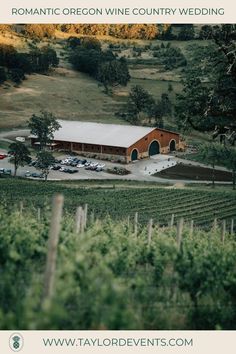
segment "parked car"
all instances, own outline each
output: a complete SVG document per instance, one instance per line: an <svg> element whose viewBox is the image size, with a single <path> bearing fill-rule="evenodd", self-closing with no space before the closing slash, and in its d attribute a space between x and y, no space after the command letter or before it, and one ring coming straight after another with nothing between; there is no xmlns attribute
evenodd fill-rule
<svg viewBox="0 0 236 354"><path fill-rule="evenodd" d="M12 173L11 169L4 169L4 174L7 175L11 175Z"/></svg>
<svg viewBox="0 0 236 354"><path fill-rule="evenodd" d="M8 156L6 154L0 154L0 160L4 159Z"/></svg>
<svg viewBox="0 0 236 354"><path fill-rule="evenodd" d="M7 175L11 175L12 173L11 169L0 168L0 174Z"/></svg>
<svg viewBox="0 0 236 354"><path fill-rule="evenodd" d="M37 162L36 160L31 160L31 163L30 161L29 166L35 166Z"/></svg>
<svg viewBox="0 0 236 354"><path fill-rule="evenodd" d="M31 177L36 178L42 178L45 176L41 173L35 173L37 172L33 173L32 172Z"/></svg>
<svg viewBox="0 0 236 354"><path fill-rule="evenodd" d="M64 158L61 162L62 165L68 165L73 161L71 159L67 158L65 160Z"/></svg>
<svg viewBox="0 0 236 354"><path fill-rule="evenodd" d="M50 168L53 170L60 170L61 166L59 165L54 165Z"/></svg>
<svg viewBox="0 0 236 354"><path fill-rule="evenodd" d="M86 166L80 162L77 166L78 168L82 168Z"/></svg>
<svg viewBox="0 0 236 354"><path fill-rule="evenodd" d="M79 171L75 169L69 169L68 168L67 173L74 174L72 173L76 173Z"/></svg>
<svg viewBox="0 0 236 354"><path fill-rule="evenodd" d="M97 167L98 165L99 164L95 162L91 162L90 165L90 167Z"/></svg>
<svg viewBox="0 0 236 354"><path fill-rule="evenodd" d="M89 168L91 171L95 171L97 168L97 166L95 165L90 165Z"/></svg>
<svg viewBox="0 0 236 354"><path fill-rule="evenodd" d="M77 160L76 161L72 161L70 164L70 166L75 167L76 167L78 163Z"/></svg>
<svg viewBox="0 0 236 354"><path fill-rule="evenodd" d="M23 176L27 177L31 177L31 172L30 171L26 171L25 175Z"/></svg>

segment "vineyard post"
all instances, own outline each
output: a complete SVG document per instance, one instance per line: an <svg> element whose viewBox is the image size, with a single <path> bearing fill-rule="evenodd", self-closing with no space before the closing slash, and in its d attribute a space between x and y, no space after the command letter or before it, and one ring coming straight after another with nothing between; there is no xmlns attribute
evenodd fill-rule
<svg viewBox="0 0 236 354"><path fill-rule="evenodd" d="M177 225L177 242L178 250L180 250L182 239L182 235L184 222L184 218L182 217L181 217L178 222Z"/></svg>
<svg viewBox="0 0 236 354"><path fill-rule="evenodd" d="M52 208L52 214L49 233L48 246L46 266L45 276L44 283L44 287L43 300L50 299L53 295L55 275L56 265L57 251L59 239L59 235L61 227L62 211L63 207L64 199L63 195L58 194L53 197Z"/></svg>
<svg viewBox="0 0 236 354"><path fill-rule="evenodd" d="M217 218L215 218L213 224L213 231L216 232L217 228Z"/></svg>
<svg viewBox="0 0 236 354"><path fill-rule="evenodd" d="M174 224L174 220L175 216L174 214L171 215L170 228L173 228Z"/></svg>
<svg viewBox="0 0 236 354"><path fill-rule="evenodd" d="M41 210L39 207L37 210L37 218L39 222L41 218Z"/></svg>
<svg viewBox="0 0 236 354"><path fill-rule="evenodd" d="M82 209L81 206L79 206L76 211L75 220L75 233L78 233L76 234L80 233L81 227L81 213Z"/></svg>
<svg viewBox="0 0 236 354"><path fill-rule="evenodd" d="M83 208L81 208L80 221L80 227L81 233L84 233L85 227L85 212Z"/></svg>
<svg viewBox="0 0 236 354"><path fill-rule="evenodd" d="M134 223L134 232L135 236L137 236L138 230L138 212L135 212Z"/></svg>
<svg viewBox="0 0 236 354"><path fill-rule="evenodd" d="M231 230L231 235L235 234L234 233L234 219L231 219L231 228L230 232Z"/></svg>
<svg viewBox="0 0 236 354"><path fill-rule="evenodd" d="M224 243L225 239L226 226L226 222L224 219L222 222L221 238L222 243Z"/></svg>
<svg viewBox="0 0 236 354"><path fill-rule="evenodd" d="M129 229L130 223L130 216L128 216L127 219L127 226Z"/></svg>
<svg viewBox="0 0 236 354"><path fill-rule="evenodd" d="M94 223L94 212L92 211L90 215L90 224L93 225Z"/></svg>
<svg viewBox="0 0 236 354"><path fill-rule="evenodd" d="M22 216L24 205L23 207L23 203L24 202L20 201L20 213Z"/></svg>
<svg viewBox="0 0 236 354"><path fill-rule="evenodd" d="M150 246L152 237L153 225L153 219L150 219L148 225L148 246Z"/></svg>
<svg viewBox="0 0 236 354"><path fill-rule="evenodd" d="M190 227L190 237L194 236L193 235L194 221L195 220L191 220Z"/></svg>
<svg viewBox="0 0 236 354"><path fill-rule="evenodd" d="M88 227L87 226L87 220L88 208L88 204L85 204L84 209L84 228Z"/></svg>

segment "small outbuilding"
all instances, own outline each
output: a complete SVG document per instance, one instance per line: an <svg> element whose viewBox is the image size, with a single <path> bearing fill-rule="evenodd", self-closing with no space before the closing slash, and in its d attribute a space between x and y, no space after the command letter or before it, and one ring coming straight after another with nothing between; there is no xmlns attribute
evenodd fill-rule
<svg viewBox="0 0 236 354"><path fill-rule="evenodd" d="M72 121L58 120L62 128L55 132L52 144L52 149L62 149L76 152L85 156L93 154L100 158L109 158L119 160L126 163L162 153L165 154L177 150L179 146L179 134L175 132L159 128L139 126L111 124L96 123L90 122ZM31 136L32 145L37 145L37 137Z"/></svg>

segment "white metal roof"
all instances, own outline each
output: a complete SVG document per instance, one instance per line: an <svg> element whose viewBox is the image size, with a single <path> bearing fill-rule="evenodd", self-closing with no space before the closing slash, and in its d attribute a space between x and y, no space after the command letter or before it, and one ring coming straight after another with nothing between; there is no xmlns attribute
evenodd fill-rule
<svg viewBox="0 0 236 354"><path fill-rule="evenodd" d="M156 129L152 127L132 126L128 125L106 124L89 122L73 121L58 120L61 126L59 130L54 133L54 140L70 142L90 144L111 146L128 148L146 135Z"/></svg>

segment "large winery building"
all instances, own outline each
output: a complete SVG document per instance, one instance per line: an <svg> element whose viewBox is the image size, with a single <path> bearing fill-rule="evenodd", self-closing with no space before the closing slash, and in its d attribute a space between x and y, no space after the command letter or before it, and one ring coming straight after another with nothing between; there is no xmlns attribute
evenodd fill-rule
<svg viewBox="0 0 236 354"><path fill-rule="evenodd" d="M125 162L128 162L147 157L161 153L167 153L178 149L179 143L179 134L174 132L162 129L150 127L95 123L91 122L67 121L59 120L61 127L59 130L54 133L54 140L52 144L53 148L74 151L86 156L94 154L94 156L102 158L111 158ZM32 145L37 144L37 138L32 136L31 135Z"/></svg>

